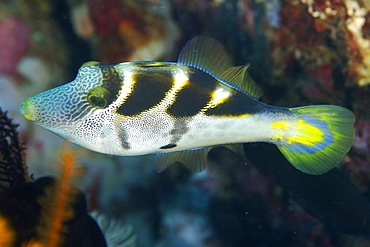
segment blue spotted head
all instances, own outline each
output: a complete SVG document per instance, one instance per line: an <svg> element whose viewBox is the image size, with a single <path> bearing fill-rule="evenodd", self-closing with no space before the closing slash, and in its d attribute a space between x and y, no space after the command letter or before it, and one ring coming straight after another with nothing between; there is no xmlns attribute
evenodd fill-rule
<svg viewBox="0 0 370 247"><path fill-rule="evenodd" d="M106 66L96 62L87 62L81 66L75 79L67 84L54 88L31 97L23 101L21 108L21 112L24 117L38 125L55 133L67 140L85 147L98 151L94 146L101 146L102 138L97 137L110 134L103 130L109 120L111 124L115 119L108 119L102 115L110 116L110 107L116 98L121 88L124 73L120 74L113 66ZM105 119L106 123L102 120Z"/></svg>

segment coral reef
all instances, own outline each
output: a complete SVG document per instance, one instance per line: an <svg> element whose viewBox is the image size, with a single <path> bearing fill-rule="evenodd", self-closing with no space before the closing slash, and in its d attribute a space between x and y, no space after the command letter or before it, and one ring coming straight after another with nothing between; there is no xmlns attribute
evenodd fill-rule
<svg viewBox="0 0 370 247"><path fill-rule="evenodd" d="M123 61L140 60L154 60L163 59L174 44L177 37L177 28L170 15L170 7L167 0L159 1L149 1L141 0L137 1L119 0L112 0L103 2L96 0L89 0L87 1L70 1L72 22L77 35L84 39L89 40L92 44L95 56L97 58L104 63L118 63Z"/></svg>
<svg viewBox="0 0 370 247"><path fill-rule="evenodd" d="M66 216L75 219L66 229L80 229L82 220L92 220L87 214L88 210L99 209L101 213L94 215L103 232L111 232L112 243L107 235L107 245L120 242L130 246L245 246L245 242L253 246L369 246L367 223L368 212L367 203L370 197L370 102L369 93L370 71L370 6L367 0L227 0L126 0L12 1L0 0L0 104L20 126L20 134L27 144L27 159L28 171L34 174L35 181L28 176L23 153L23 148L11 123L5 114L0 115L0 192L0 216L1 244L7 240L10 246L14 240L37 244L42 239L50 243L50 223L57 214L51 199L64 197ZM250 63L250 74L262 87L265 95L263 101L276 105L295 106L320 103L341 105L350 109L356 114L356 137L352 149L335 172L318 178L303 177L288 170L271 150L266 151L257 145L248 146L247 161L237 158L233 153L218 148L211 151L209 168L200 174L192 174L181 166L175 166L160 174L154 172L152 157L112 157L85 151L78 160L86 172L78 183L72 185L61 173L65 167L57 161L55 153L64 144L59 138L22 120L18 111L22 99L69 80L85 60L94 59L106 63L116 63L131 60L176 60L174 56L185 41L199 34L212 36L222 42L233 57L236 65ZM53 232L59 234L62 218L58 216ZM29 236L18 235L26 228L33 228ZM268 160L267 164L253 159L254 155ZM14 217L28 218L19 225ZM70 239L85 239L82 235L72 235ZM123 234L128 237L116 239L114 234ZM41 214L46 223L36 222ZM44 175L57 177L52 179L40 179ZM60 164L60 168L54 169L49 164ZM347 175L356 187L346 180ZM14 210L4 211L7 205ZM69 243L67 237L62 243Z"/></svg>
<svg viewBox="0 0 370 247"><path fill-rule="evenodd" d="M16 17L12 17L5 20L0 23L0 30L1 36L0 43L0 47L2 47L0 57L1 64L0 65L0 74L10 75L16 73L16 67L21 58L24 56L29 46L30 27L21 19Z"/></svg>
<svg viewBox="0 0 370 247"><path fill-rule="evenodd" d="M323 1L300 0L302 1L280 1L275 8L279 8L279 21L278 26L271 26L270 49L272 53L273 70L276 76L286 75L290 71L294 71L296 67L311 75L313 71L321 80L316 87L323 87L323 91L330 95L340 92L344 85L354 85L364 86L369 83L370 69L368 62L369 58L368 50L370 44L366 37L366 27L365 25L368 21L366 15L370 10L367 2L359 0L335 1L337 0Z"/></svg>
<svg viewBox="0 0 370 247"><path fill-rule="evenodd" d="M0 56L1 60L0 69L0 74L12 77L25 93L30 95L34 93L34 88L47 88L49 83L55 83L55 85L64 81L65 71L67 60L67 52L60 29L55 22L51 20L52 6L49 1L0 1L1 10L0 29ZM27 65L33 66L25 66L21 64L24 59L27 59ZM35 70L36 68L41 70Z"/></svg>

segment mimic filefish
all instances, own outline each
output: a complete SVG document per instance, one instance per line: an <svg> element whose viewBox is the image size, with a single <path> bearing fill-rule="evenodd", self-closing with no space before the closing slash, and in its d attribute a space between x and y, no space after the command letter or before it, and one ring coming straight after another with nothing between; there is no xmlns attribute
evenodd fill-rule
<svg viewBox="0 0 370 247"><path fill-rule="evenodd" d="M126 62L113 65L103 65L97 62L88 62L82 65L75 79L71 82L26 99L21 106L21 113L27 119L55 133L69 141L95 151L108 154L128 156L156 153L156 169L161 172L174 162L181 162L196 172L205 169L207 152L214 146L223 145L237 152L242 152L241 142L269 142L277 145L281 151L294 167L308 174L322 174L335 167L350 149L354 136L354 116L352 112L339 106L327 105L287 108L271 106L257 100L263 95L261 89L247 73L248 66L232 66L227 54L219 42L207 37L199 36L189 41L180 53L177 63L169 62Z"/></svg>

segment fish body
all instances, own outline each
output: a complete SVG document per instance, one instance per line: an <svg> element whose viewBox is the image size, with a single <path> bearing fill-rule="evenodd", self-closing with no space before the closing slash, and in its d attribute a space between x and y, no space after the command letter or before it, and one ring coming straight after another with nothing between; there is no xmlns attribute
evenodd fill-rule
<svg viewBox="0 0 370 247"><path fill-rule="evenodd" d="M127 62L114 65L103 65L97 62L89 62L82 65L75 79L69 83L26 99L21 106L21 112L24 117L74 143L98 152L117 155L139 155L157 153L157 168L160 172L174 162L180 162L197 171L204 169L207 152L214 146L224 145L236 151L242 150L238 144L248 142L268 142L276 144L287 158L297 169L310 174L322 174L337 165L350 148L354 133L353 127L354 119L352 112L337 106L313 106L298 108L287 108L270 106L258 100L263 93L247 73L247 66L232 67L225 51L219 43L210 38L199 36L189 41L181 52L177 63L167 62Z"/></svg>

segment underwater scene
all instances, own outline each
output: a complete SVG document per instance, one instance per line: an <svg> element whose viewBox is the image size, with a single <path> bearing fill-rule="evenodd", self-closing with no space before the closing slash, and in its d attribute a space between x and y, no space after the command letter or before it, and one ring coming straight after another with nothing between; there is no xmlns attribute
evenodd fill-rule
<svg viewBox="0 0 370 247"><path fill-rule="evenodd" d="M360 247L370 246L370 1L366 0L0 0L0 247L28 246L217 247Z"/></svg>

